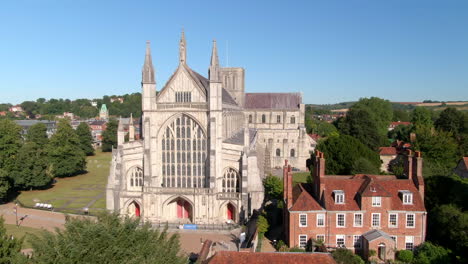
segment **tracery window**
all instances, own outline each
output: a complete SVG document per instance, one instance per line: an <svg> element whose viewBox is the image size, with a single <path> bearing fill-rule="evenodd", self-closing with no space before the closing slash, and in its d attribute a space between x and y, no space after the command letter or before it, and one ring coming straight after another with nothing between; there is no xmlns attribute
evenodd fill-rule
<svg viewBox="0 0 468 264"><path fill-rule="evenodd" d="M207 142L205 133L197 122L186 115L182 115L174 120L171 124L166 127L161 143L162 157L161 155L162 165L161 169L163 181L162 183L164 187L191 188L201 188L205 187L205 164L207 157Z"/></svg>
<svg viewBox="0 0 468 264"><path fill-rule="evenodd" d="M129 186L132 187L139 187L143 186L143 170L139 167L135 167L131 169L128 174L129 182Z"/></svg>
<svg viewBox="0 0 468 264"><path fill-rule="evenodd" d="M295 124L295 116L291 116L290 121L291 124Z"/></svg>
<svg viewBox="0 0 468 264"><path fill-rule="evenodd" d="M239 181L240 179L239 174L236 170L232 168L228 168L224 173L222 183L222 191L225 192L240 192L240 186Z"/></svg>

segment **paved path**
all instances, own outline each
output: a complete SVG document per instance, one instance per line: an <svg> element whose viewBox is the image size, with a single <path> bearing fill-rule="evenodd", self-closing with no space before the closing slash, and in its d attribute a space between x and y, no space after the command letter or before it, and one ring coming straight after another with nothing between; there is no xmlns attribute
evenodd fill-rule
<svg viewBox="0 0 468 264"><path fill-rule="evenodd" d="M61 213L47 211L43 210L24 208L18 206L18 220L22 217L24 217L24 220L20 222L20 225L35 228L43 228L52 231L56 228L63 228L65 221L65 215ZM16 224L16 216L14 210L15 204L11 203L0 205L0 215L5 219L5 223L10 224Z"/></svg>

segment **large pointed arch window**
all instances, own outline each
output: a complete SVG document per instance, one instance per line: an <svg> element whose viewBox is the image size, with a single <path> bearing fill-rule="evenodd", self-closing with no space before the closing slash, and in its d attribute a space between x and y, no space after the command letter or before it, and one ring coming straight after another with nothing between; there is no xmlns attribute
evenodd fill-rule
<svg viewBox="0 0 468 264"><path fill-rule="evenodd" d="M129 187L132 188L142 187L143 185L143 172L142 168L138 167L134 167L130 169L127 175Z"/></svg>
<svg viewBox="0 0 468 264"><path fill-rule="evenodd" d="M205 187L205 165L207 157L207 144L206 135L198 123L187 115L182 115L179 117L175 118L173 122L167 126L163 135L161 143L161 153L162 167L161 169L163 182L162 183L164 187L181 188L201 188Z"/></svg>
<svg viewBox="0 0 468 264"><path fill-rule="evenodd" d="M240 179L239 174L236 170L232 168L227 168L229 169L226 169L223 175L222 186L222 191L225 192L240 192L240 182L239 184Z"/></svg>

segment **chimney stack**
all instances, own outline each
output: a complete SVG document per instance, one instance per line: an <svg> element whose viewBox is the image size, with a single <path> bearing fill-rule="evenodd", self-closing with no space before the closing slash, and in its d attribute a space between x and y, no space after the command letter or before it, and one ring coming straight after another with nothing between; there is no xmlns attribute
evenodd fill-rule
<svg viewBox="0 0 468 264"><path fill-rule="evenodd" d="M413 177L413 164L412 151L408 149L406 152L406 158L404 164L404 173L407 177L408 179L412 179Z"/></svg>
<svg viewBox="0 0 468 264"><path fill-rule="evenodd" d="M315 154L313 179L314 183L315 190L315 195L318 200L321 200L322 194L324 190L324 184L323 179L325 176L325 166L326 166L324 157L324 153L319 151L320 150L316 150Z"/></svg>
<svg viewBox="0 0 468 264"><path fill-rule="evenodd" d="M292 192L293 188L292 179L292 169L287 160L285 160L285 165L283 169L283 183L284 187L283 194L283 199L284 197L286 207L289 208L292 206Z"/></svg>
<svg viewBox="0 0 468 264"><path fill-rule="evenodd" d="M413 181L416 187L419 191L422 199L424 200L424 188L423 169L423 162L422 155L420 151L416 151L414 156L415 156L412 161L412 169L413 169L412 173Z"/></svg>

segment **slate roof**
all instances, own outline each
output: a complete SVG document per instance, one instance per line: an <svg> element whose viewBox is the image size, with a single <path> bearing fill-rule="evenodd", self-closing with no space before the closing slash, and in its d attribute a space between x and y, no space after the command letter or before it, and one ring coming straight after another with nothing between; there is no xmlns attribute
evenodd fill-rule
<svg viewBox="0 0 468 264"><path fill-rule="evenodd" d="M229 138L224 140L223 142L225 143L239 145L244 145L244 129L239 130L239 131ZM252 142L257 132L257 130L249 128L249 144Z"/></svg>
<svg viewBox="0 0 468 264"><path fill-rule="evenodd" d="M233 105L237 106L238 105L227 90L223 88L222 91L222 103Z"/></svg>
<svg viewBox="0 0 468 264"><path fill-rule="evenodd" d="M374 230L376 229L369 231L363 234L363 237L369 242L378 238L383 237L389 240L393 241L393 239L386 233L380 230Z"/></svg>
<svg viewBox="0 0 468 264"><path fill-rule="evenodd" d="M303 253L281 252L247 252L225 251L220 251L202 263L207 264L231 264L229 263L242 264L301 264L305 263L312 264L336 264L336 263L330 254L324 253Z"/></svg>
<svg viewBox="0 0 468 264"><path fill-rule="evenodd" d="M302 97L300 93L245 93L245 108L248 109L295 109L293 110L299 109L299 106L302 102Z"/></svg>
<svg viewBox="0 0 468 264"><path fill-rule="evenodd" d="M382 155L397 155L397 151L395 147L380 147L379 150L379 154Z"/></svg>

